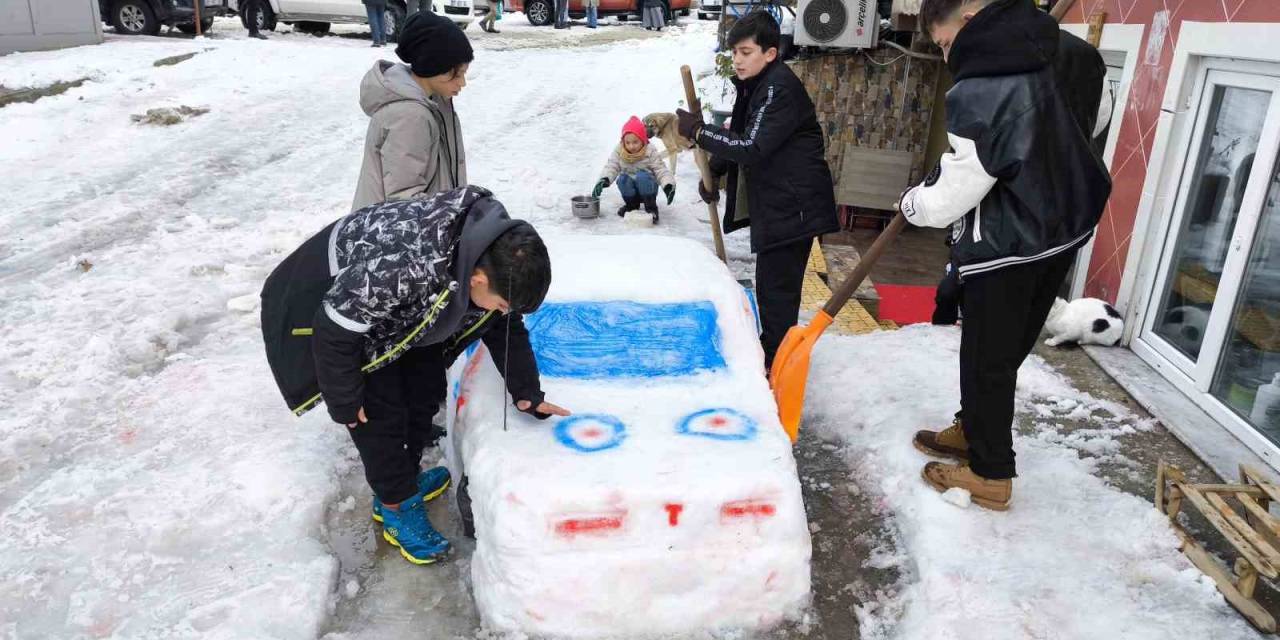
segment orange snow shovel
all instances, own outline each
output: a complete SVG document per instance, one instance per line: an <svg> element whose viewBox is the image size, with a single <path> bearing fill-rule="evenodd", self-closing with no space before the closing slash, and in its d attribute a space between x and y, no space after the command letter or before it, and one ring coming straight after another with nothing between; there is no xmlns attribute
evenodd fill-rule
<svg viewBox="0 0 1280 640"><path fill-rule="evenodd" d="M871 247L848 277L838 287L824 306L806 327L796 326L788 330L775 356L770 373L770 378L782 425L793 442L797 440L812 349L822 334L868 275L873 265L907 223L903 214L897 213L886 229L882 231Z"/></svg>

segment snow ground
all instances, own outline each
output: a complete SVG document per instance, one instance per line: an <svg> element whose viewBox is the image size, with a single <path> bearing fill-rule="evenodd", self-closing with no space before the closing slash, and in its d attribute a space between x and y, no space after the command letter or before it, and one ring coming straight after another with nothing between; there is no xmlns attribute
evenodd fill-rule
<svg viewBox="0 0 1280 640"><path fill-rule="evenodd" d="M247 40L234 21L219 20L211 39L109 37L102 46L0 57L0 85L23 86L88 76L91 81L62 95L0 109L0 193L6 194L0 243L0 407L0 595L0 637L265 638L465 637L480 634L466 586L470 550L444 502L432 505L433 518L458 545L453 561L433 568L412 567L374 540L360 465L346 435L319 411L297 420L284 409L262 357L255 306L261 280L288 251L349 207L367 120L355 104L358 80L377 58L394 56L355 37L278 34L267 42ZM882 496L901 535L899 545L866 562L901 564L909 580L900 589L859 612L865 635L881 638L1255 637L1181 556L1150 505L1096 480L1081 452L1109 454L1108 441L1141 426L1115 406L1097 408L1035 359L1025 367L1020 400L1025 416L1089 410L1101 415L1097 437L1065 439L1046 427L1018 440L1022 468L1012 512L999 516L946 503L916 477L924 460L907 442L915 427L945 423L956 402L955 334L926 328L860 338L827 338L816 352L808 427L844 442L855 486ZM682 96L679 64L710 65L713 27L696 21L653 38L631 24L636 39L594 46L586 29L534 32L513 16L493 40L471 30L478 56L459 102L473 182L493 188L512 212L550 233L659 233L692 237L711 246L692 162L681 157L678 198L658 227L609 215L619 199L608 194L602 219L581 222L569 216L568 198L589 189L626 116L674 108ZM172 128L135 126L128 116L179 104L211 111ZM743 233L727 241L734 270L747 275L753 266ZM177 66L152 67L154 59L196 51L201 53Z"/></svg>

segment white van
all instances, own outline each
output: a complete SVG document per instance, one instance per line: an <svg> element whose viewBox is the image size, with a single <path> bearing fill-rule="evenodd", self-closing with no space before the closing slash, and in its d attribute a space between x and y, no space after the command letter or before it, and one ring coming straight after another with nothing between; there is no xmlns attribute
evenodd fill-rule
<svg viewBox="0 0 1280 640"><path fill-rule="evenodd" d="M329 31L331 24L368 24L367 12L364 4L359 0L265 0L258 5L262 8L253 19L257 20L259 30L273 31L278 23L291 24L298 30L313 33L325 33ZM474 19L474 0L432 0L432 8L435 13L445 15L465 30ZM409 9L405 0L388 0L385 12L385 22L388 42L396 42ZM249 17L238 11L239 0L229 0L230 7L238 12L241 20L246 26ZM408 0L408 4L416 11L418 0Z"/></svg>

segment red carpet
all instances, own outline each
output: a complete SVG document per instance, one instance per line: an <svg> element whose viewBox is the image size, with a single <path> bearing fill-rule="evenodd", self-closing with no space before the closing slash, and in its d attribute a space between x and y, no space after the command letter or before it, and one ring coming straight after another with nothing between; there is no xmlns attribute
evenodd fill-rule
<svg viewBox="0 0 1280 640"><path fill-rule="evenodd" d="M880 297L879 310L879 320L892 320L901 325L917 323L930 323L935 306L934 299L936 287L930 286L911 286L875 284L875 288Z"/></svg>

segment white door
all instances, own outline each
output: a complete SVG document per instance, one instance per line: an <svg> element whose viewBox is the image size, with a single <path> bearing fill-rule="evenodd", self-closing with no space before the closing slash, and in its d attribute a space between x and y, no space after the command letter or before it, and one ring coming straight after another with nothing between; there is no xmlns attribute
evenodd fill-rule
<svg viewBox="0 0 1280 640"><path fill-rule="evenodd" d="M1254 406L1260 398L1269 403L1269 393L1258 389L1280 374L1280 218L1280 190L1276 172L1280 143L1280 70L1270 66L1257 73L1210 67L1198 83L1195 117L1172 210L1163 237L1160 260L1134 350L1158 368L1202 406L1258 450L1274 453L1280 440L1280 401L1274 406L1275 419L1260 417L1268 407Z"/></svg>

